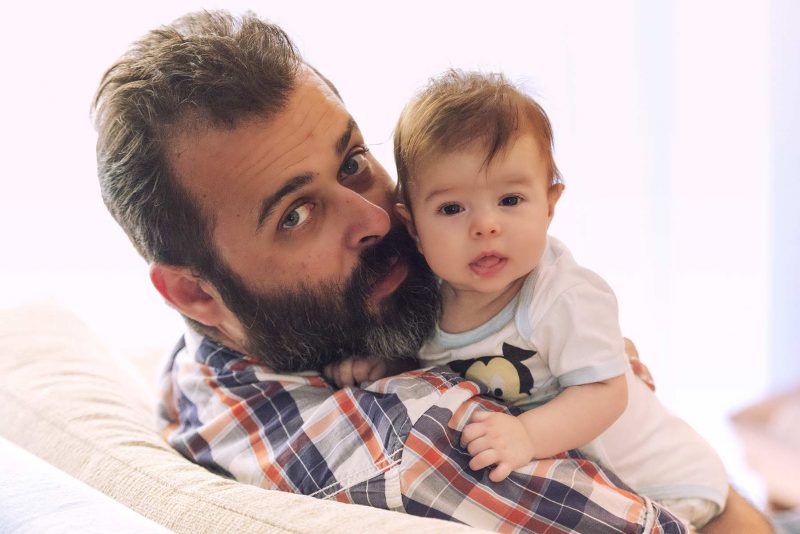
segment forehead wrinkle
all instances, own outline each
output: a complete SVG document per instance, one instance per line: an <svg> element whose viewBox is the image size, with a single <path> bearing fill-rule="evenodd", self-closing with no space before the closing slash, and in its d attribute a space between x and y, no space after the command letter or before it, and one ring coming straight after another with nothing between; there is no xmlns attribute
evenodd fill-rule
<svg viewBox="0 0 800 534"><path fill-rule="evenodd" d="M298 136L295 142L285 150L275 156L274 160L269 163L270 166L277 163L283 158L292 158L296 152L300 152L301 156L295 161L281 165L284 172L287 168L299 165L304 161L309 159L316 154L304 149L307 142L318 135L317 126L324 123L333 111L327 106L318 117L312 117L312 105L304 108L302 117L295 121L290 121L294 125L292 129L296 132L302 133L304 130L308 130L307 134ZM311 128L307 128L309 123L312 123ZM285 137L292 137L291 134Z"/></svg>
<svg viewBox="0 0 800 534"><path fill-rule="evenodd" d="M276 180L287 179L286 173L289 168L300 166L313 155L302 149L310 134L305 138L301 138L288 147L270 146L266 151L254 151L258 157L246 168L249 176L248 180L261 180L266 169L274 169L269 172ZM302 118L288 122L294 132L303 131L305 125L309 120L311 109L304 108ZM261 216L261 203L257 202L252 209ZM296 176L305 175L310 176L316 174L308 171L298 171ZM269 126L270 129L281 128L280 123L271 122ZM290 139L296 137L290 134L285 137ZM299 152L301 157L297 158L294 156Z"/></svg>
<svg viewBox="0 0 800 534"><path fill-rule="evenodd" d="M311 110L307 110L295 129L297 131L303 131L308 123L313 121L315 125L306 136L300 138L283 152L275 156L274 160L269 163L270 166L276 164L283 158L289 158L289 162L281 164L283 174L287 168L301 166L305 160L310 160L319 153L307 150L306 145L309 140L322 135L327 131L336 128L334 124L327 124L336 118L336 109L331 106L327 106L317 118L312 116ZM339 157L349 143L356 125L355 121L348 115L344 133L337 138L332 150ZM317 175L318 171L306 170L296 174L304 174ZM316 125L321 125L324 131L320 132Z"/></svg>
<svg viewBox="0 0 800 534"><path fill-rule="evenodd" d="M276 183L275 192L279 191L287 180L304 176L311 178L318 175L320 169L314 167L313 163L324 145L316 146L315 141L325 142L324 135L336 127L337 111L342 110L342 114L348 119L348 129L352 130L349 124L354 122L339 104L323 91L318 93L312 89L313 92L302 95L287 107L277 121L269 121L267 127L269 132L268 137L277 131L282 132L283 141L290 144L277 143L277 146L270 146L265 150L254 150L256 158L242 169L248 176L247 180L264 180L266 170ZM250 208L260 219L263 214L263 204L259 198ZM343 136L339 136L336 143L341 142ZM309 88L297 88L306 92ZM291 174L288 169L295 169ZM330 149L335 152L335 146Z"/></svg>

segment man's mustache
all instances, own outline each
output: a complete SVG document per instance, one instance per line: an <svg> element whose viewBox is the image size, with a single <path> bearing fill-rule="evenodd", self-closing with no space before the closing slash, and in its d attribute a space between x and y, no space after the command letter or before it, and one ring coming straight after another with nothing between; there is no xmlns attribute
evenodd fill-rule
<svg viewBox="0 0 800 534"><path fill-rule="evenodd" d="M403 226L394 226L378 243L362 251L359 262L351 276L350 286L358 291L366 299L372 286L388 275L398 257L405 257L414 251L413 242Z"/></svg>

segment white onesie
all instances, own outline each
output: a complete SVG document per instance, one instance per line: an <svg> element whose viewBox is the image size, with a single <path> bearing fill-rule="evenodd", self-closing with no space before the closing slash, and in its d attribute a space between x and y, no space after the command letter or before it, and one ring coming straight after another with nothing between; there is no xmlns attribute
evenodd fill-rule
<svg viewBox="0 0 800 534"><path fill-rule="evenodd" d="M624 349L624 343L618 322L617 302L612 290L598 275L578 265L562 242L548 236L548 243L539 265L527 278L519 293L500 313L476 329L458 334L450 334L437 329L435 337L424 345L419 357L422 366L448 365L466 378L484 383L493 395L526 410L550 400L566 387L600 381L625 374L628 382L628 405L621 417L595 440L580 450L612 471L637 492L664 503L675 513L698 529L721 511L727 498L728 482L724 467L716 453L687 423L670 413L643 382L632 375Z"/></svg>

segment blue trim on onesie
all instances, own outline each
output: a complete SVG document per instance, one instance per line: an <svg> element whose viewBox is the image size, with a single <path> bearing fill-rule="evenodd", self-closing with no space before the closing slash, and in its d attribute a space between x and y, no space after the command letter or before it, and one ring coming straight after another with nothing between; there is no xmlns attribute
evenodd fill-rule
<svg viewBox="0 0 800 534"><path fill-rule="evenodd" d="M513 318L519 297L519 292L500 312L483 324L471 330L460 333L449 333L441 330L437 324L433 342L445 349L458 349L476 343L501 330Z"/></svg>
<svg viewBox="0 0 800 534"><path fill-rule="evenodd" d="M625 374L628 369L628 362L609 362L608 364L577 369L561 375L557 377L561 387L567 387L599 382Z"/></svg>

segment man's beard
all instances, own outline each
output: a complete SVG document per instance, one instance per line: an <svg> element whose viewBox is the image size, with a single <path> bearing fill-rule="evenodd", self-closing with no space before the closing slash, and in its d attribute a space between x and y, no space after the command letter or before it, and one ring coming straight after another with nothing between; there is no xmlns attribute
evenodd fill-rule
<svg viewBox="0 0 800 534"><path fill-rule="evenodd" d="M377 244L364 250L354 272L345 284L325 283L313 288L303 283L297 288L261 294L251 290L226 266L218 265L212 281L230 310L237 316L245 331L244 348L248 355L259 359L278 372L319 371L327 364L352 356L371 356L383 359L395 359L415 356L424 341L433 330L439 309L438 283L409 236L402 227L395 227ZM389 273L394 259L408 262L408 275L399 287L371 310L368 301L373 285Z"/></svg>

